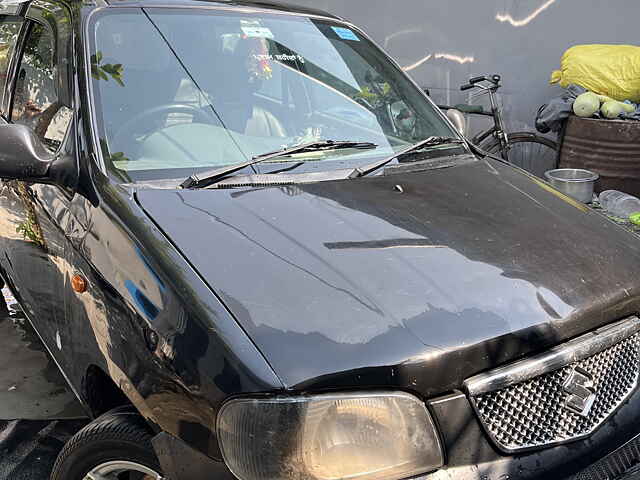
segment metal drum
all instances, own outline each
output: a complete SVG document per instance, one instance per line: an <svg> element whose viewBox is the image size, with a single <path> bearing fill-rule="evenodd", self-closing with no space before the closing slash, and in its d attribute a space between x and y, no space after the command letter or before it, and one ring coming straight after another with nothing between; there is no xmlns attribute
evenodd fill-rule
<svg viewBox="0 0 640 480"><path fill-rule="evenodd" d="M559 155L559 168L572 168L587 169L600 175L595 187L596 192L612 189L619 190L640 197L640 121L591 119L572 116L568 119Z"/></svg>

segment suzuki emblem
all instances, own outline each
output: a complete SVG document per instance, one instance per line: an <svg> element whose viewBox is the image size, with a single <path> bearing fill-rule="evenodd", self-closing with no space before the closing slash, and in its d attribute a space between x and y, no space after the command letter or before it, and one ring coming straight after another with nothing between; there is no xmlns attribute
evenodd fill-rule
<svg viewBox="0 0 640 480"><path fill-rule="evenodd" d="M564 405L567 409L579 415L584 417L588 416L596 398L596 392L591 375L585 371L577 368L572 368L566 378L563 385L563 390L566 394Z"/></svg>

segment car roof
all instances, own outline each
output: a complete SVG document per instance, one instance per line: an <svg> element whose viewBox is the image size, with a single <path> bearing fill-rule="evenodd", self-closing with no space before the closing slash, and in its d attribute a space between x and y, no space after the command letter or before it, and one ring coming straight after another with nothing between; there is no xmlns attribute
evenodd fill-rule
<svg viewBox="0 0 640 480"><path fill-rule="evenodd" d="M226 0L104 0L108 5L115 6L138 6L142 7L147 6L184 7L223 7L227 9L236 9L241 10L249 8L266 12L290 13L296 15L327 17L340 20L341 18L318 9L311 8L274 1Z"/></svg>

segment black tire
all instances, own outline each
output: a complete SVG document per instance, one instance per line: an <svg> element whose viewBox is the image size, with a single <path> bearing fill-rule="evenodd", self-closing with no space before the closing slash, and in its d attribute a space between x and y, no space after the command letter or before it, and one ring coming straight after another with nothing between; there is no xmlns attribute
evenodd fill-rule
<svg viewBox="0 0 640 480"><path fill-rule="evenodd" d="M508 156L508 161L530 172L540 176L547 170L552 169L557 167L558 159L558 147L557 143L547 138L528 132L507 133L509 149ZM500 156L501 155L498 139L492 138L482 144L481 148L489 153Z"/></svg>
<svg viewBox="0 0 640 480"><path fill-rule="evenodd" d="M143 418L136 413L119 409L102 415L79 431L68 441L59 455L54 465L50 480L83 480L87 474L97 467L108 462L121 461L134 462L161 474L161 469L151 443L152 434Z"/></svg>

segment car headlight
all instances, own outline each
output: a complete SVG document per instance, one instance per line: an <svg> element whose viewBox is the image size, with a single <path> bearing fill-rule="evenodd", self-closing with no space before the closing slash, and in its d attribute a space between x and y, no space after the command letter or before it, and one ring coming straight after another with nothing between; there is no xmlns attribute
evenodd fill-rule
<svg viewBox="0 0 640 480"><path fill-rule="evenodd" d="M444 463L438 436L433 422L423 403L417 397L401 392L392 393L332 394L309 396L233 400L225 404L219 412L217 428L218 436L224 460L233 474L242 480L316 480L355 479L359 480L398 479L420 474L439 468Z"/></svg>

